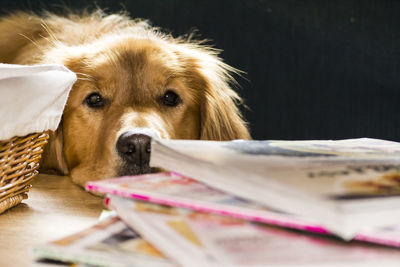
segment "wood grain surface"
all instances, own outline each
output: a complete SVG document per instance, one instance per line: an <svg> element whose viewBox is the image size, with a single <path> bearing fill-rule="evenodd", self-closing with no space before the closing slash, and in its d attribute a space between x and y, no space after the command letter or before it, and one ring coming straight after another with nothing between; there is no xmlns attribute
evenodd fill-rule
<svg viewBox="0 0 400 267"><path fill-rule="evenodd" d="M50 266L49 264L45 264L35 261L31 251L33 246L57 239L84 229L94 224L97 220L103 208L103 199L86 192L81 188L72 183L69 177L49 175L41 175L35 178L32 188L28 194L29 198L17 206L0 215L0 266Z"/></svg>

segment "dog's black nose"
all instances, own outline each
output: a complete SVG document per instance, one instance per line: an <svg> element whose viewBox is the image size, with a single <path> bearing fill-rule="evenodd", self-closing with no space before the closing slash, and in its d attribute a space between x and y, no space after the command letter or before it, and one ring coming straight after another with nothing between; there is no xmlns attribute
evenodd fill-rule
<svg viewBox="0 0 400 267"><path fill-rule="evenodd" d="M151 139L148 135L142 134L138 134L130 132L126 132L120 136L117 142L116 147L118 152L120 156L124 161L125 169L129 169L126 174L136 174L149 173L150 171L149 162L150 158L151 146Z"/></svg>

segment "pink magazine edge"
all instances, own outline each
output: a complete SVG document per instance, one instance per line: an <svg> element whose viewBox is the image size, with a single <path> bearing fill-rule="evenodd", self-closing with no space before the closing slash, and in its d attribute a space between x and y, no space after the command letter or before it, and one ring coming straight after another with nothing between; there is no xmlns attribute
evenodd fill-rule
<svg viewBox="0 0 400 267"><path fill-rule="evenodd" d="M326 235L332 235L325 227L318 225L313 225L301 222L295 219L287 218L287 221L281 220L275 218L273 219L260 216L243 214L238 211L230 211L218 206L209 207L201 203L188 202L167 197L154 196L150 193L144 194L134 193L121 189L111 189L104 185L111 183L111 181L121 183L128 180L128 181L145 179L149 175L127 176L119 178L115 178L99 181L88 182L85 187L86 190L101 193L114 195L127 198L131 198L154 203L164 205L190 209L202 212L206 212L223 215L239 218L256 222L259 222L291 229L296 229L308 232ZM391 239L379 237L379 234L359 234L354 237L353 240L361 241L394 247L400 247L400 240ZM181 177L185 177L175 172L167 172ZM109 198L105 198L105 205L108 207Z"/></svg>

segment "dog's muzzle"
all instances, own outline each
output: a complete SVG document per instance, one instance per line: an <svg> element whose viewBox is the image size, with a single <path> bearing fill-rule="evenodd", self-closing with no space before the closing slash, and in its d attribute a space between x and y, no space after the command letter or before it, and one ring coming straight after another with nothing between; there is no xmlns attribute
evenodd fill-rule
<svg viewBox="0 0 400 267"><path fill-rule="evenodd" d="M149 173L152 171L149 165L151 148L151 137L145 134L129 131L122 134L118 139L116 146L119 155L123 162L118 175L131 175Z"/></svg>

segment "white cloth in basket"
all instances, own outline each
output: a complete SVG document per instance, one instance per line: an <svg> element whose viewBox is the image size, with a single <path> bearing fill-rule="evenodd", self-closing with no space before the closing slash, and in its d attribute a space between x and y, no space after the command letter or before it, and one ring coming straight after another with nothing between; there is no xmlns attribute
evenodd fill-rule
<svg viewBox="0 0 400 267"><path fill-rule="evenodd" d="M0 140L5 140L17 136L23 136L32 133L40 132L48 130L55 130L58 126L60 122L63 110L72 86L77 79L75 74L62 65L38 65L28 66L22 65L0 64Z"/></svg>

